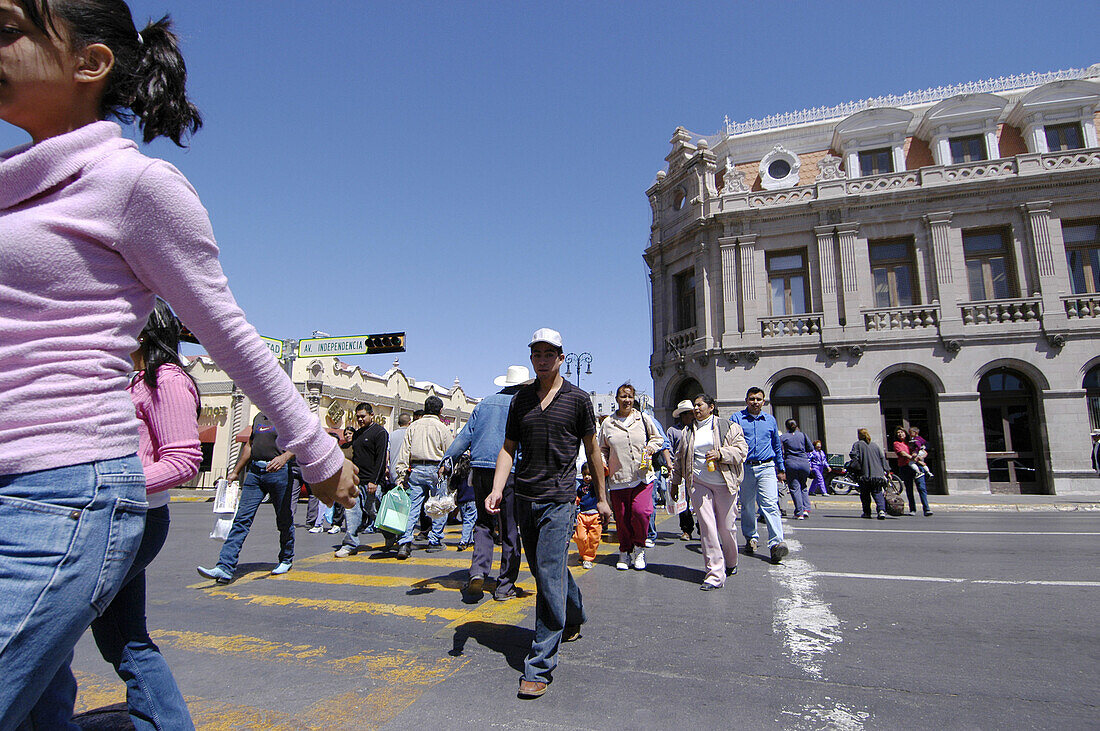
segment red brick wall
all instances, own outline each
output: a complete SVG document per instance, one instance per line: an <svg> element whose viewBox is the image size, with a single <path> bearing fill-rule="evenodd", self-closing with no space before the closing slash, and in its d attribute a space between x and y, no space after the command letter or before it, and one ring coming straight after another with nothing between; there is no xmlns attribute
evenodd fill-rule
<svg viewBox="0 0 1100 731"><path fill-rule="evenodd" d="M919 138L914 137L910 137L906 139L903 149L906 166L906 170L912 170L927 166L931 166L935 164L930 148L927 142Z"/></svg>
<svg viewBox="0 0 1100 731"><path fill-rule="evenodd" d="M1005 124L1000 124L998 131L998 136L999 156L1003 158L1011 157L1020 154L1024 154L1028 152L1026 144L1019 129L1013 126Z"/></svg>

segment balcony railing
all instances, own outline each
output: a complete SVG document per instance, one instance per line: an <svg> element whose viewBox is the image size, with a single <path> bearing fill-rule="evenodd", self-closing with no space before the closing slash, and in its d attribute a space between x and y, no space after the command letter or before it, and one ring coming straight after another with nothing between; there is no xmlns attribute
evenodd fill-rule
<svg viewBox="0 0 1100 731"><path fill-rule="evenodd" d="M858 194L918 187L920 183L919 171L915 170L859 178L847 182L845 188L847 194Z"/></svg>
<svg viewBox="0 0 1100 731"><path fill-rule="evenodd" d="M1072 319L1081 318L1093 318L1100 317L1100 293L1094 293L1092 294L1075 295L1062 297L1067 317Z"/></svg>
<svg viewBox="0 0 1100 731"><path fill-rule="evenodd" d="M666 337L666 352L677 352L682 351L692 346L697 338L697 328L691 328L678 331Z"/></svg>
<svg viewBox="0 0 1100 731"><path fill-rule="evenodd" d="M810 335L815 335L821 333L822 313L804 313L794 315L760 318L762 338Z"/></svg>
<svg viewBox="0 0 1100 731"><path fill-rule="evenodd" d="M939 308L934 306L908 306L904 307L881 308L863 311L865 327L868 332L879 331L933 328L937 327L939 319Z"/></svg>
<svg viewBox="0 0 1100 731"><path fill-rule="evenodd" d="M1041 320L1042 312L1041 300L1037 298L1023 298L963 303L961 308L962 318L965 325L972 325L1036 321Z"/></svg>

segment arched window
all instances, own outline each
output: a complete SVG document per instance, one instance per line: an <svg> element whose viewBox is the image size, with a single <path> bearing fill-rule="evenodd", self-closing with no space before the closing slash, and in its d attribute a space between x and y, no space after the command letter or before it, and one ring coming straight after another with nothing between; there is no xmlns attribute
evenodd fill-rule
<svg viewBox="0 0 1100 731"><path fill-rule="evenodd" d="M1090 369L1086 374L1083 383L1083 387L1086 391L1086 399L1091 429L1100 429L1100 364Z"/></svg>
<svg viewBox="0 0 1100 731"><path fill-rule="evenodd" d="M798 377L789 377L781 380L772 390L771 399L772 412L778 423L781 432L785 432L784 422L791 417L797 421L801 430L812 440L821 439L824 447L824 428L822 414L822 400L820 392L814 384L806 379Z"/></svg>

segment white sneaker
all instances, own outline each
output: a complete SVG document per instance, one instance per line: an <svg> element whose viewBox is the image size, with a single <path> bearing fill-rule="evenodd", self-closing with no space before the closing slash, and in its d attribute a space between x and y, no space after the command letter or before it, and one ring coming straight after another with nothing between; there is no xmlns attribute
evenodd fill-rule
<svg viewBox="0 0 1100 731"><path fill-rule="evenodd" d="M616 564L616 569L621 570L626 570L629 568L629 564L631 557L628 553L620 552L618 561Z"/></svg>
<svg viewBox="0 0 1100 731"><path fill-rule="evenodd" d="M339 548L335 553L335 557L339 558L343 558L351 556L356 553L356 549L350 546L344 545Z"/></svg>
<svg viewBox="0 0 1100 731"><path fill-rule="evenodd" d="M646 548L651 548L655 547L655 542L651 539L647 539L644 544Z"/></svg>
<svg viewBox="0 0 1100 731"><path fill-rule="evenodd" d="M593 562L586 560L582 562L582 567L585 569L589 569L593 568Z"/></svg>
<svg viewBox="0 0 1100 731"><path fill-rule="evenodd" d="M308 533L315 534L323 532L323 527L319 525L316 525L308 529Z"/></svg>
<svg viewBox="0 0 1100 731"><path fill-rule="evenodd" d="M646 568L645 553L643 549L637 549L634 556L633 567L637 570L643 570Z"/></svg>
<svg viewBox="0 0 1100 731"><path fill-rule="evenodd" d="M341 532L341 528L338 526L334 525L329 528L327 532L330 534L336 534L340 532Z"/></svg>

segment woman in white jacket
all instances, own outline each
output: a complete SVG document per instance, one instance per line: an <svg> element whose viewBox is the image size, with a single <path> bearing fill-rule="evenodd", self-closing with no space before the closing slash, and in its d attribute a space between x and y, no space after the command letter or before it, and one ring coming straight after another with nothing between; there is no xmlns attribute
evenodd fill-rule
<svg viewBox="0 0 1100 731"><path fill-rule="evenodd" d="M655 477L650 457L663 447L664 435L653 421L634 408L635 390L631 384L623 384L616 391L617 411L601 424L598 435L598 441L608 472L606 484L615 519L620 555L615 568L625 571L632 562L635 569L642 570L646 567L644 547L653 506L652 488Z"/></svg>
<svg viewBox="0 0 1100 731"><path fill-rule="evenodd" d="M713 397L702 394L693 399L695 423L685 429L673 463L671 493L674 499L678 494L678 486L682 480L696 513L707 576L699 589L711 590L723 587L726 577L736 574L738 558L736 538L738 488L743 475L743 464L749 450L740 425L718 417Z"/></svg>

